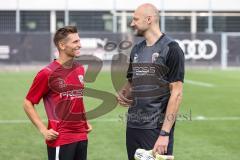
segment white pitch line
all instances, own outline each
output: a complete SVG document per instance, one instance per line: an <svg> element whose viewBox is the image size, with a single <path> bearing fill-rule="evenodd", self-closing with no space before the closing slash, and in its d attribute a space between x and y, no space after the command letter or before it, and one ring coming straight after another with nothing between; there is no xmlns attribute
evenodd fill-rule
<svg viewBox="0 0 240 160"><path fill-rule="evenodd" d="M186 121L240 121L240 117L210 117L199 116L195 117L192 117L191 120L183 120ZM115 118L111 118L107 119L102 118L100 119L94 119L89 121L92 122L120 122L125 121L125 119ZM29 120L0 120L0 124L16 124L27 123L31 123L31 121ZM45 122L47 122L47 120L42 120Z"/></svg>
<svg viewBox="0 0 240 160"><path fill-rule="evenodd" d="M10 124L25 123L31 123L31 121L29 120L0 120L0 124ZM123 120L119 118L120 119L114 118L110 118L106 119L103 118L99 119L94 119L89 121L94 122L117 122ZM49 120L42 120L43 122L47 122Z"/></svg>
<svg viewBox="0 0 240 160"><path fill-rule="evenodd" d="M204 87L215 87L215 85L214 84L197 81L189 80L185 79L187 80L184 80L185 82L190 84Z"/></svg>
<svg viewBox="0 0 240 160"><path fill-rule="evenodd" d="M21 123L19 124L24 123L31 123L31 121L29 120L0 120L0 124L16 124ZM45 123L45 120L44 121Z"/></svg>
<svg viewBox="0 0 240 160"><path fill-rule="evenodd" d="M194 121L236 121L240 120L240 117L210 117L198 116L191 119Z"/></svg>
<svg viewBox="0 0 240 160"><path fill-rule="evenodd" d="M110 118L106 119L103 118L99 119L94 119L89 121L92 122L119 122L123 120L119 118Z"/></svg>
<svg viewBox="0 0 240 160"><path fill-rule="evenodd" d="M10 124L25 123L31 123L31 121L29 120L0 120L0 124ZM120 117L119 119L115 118L110 118L106 119L100 118L102 119L94 119L89 121L94 122L114 122L121 121ZM47 122L49 120L42 120L43 122Z"/></svg>

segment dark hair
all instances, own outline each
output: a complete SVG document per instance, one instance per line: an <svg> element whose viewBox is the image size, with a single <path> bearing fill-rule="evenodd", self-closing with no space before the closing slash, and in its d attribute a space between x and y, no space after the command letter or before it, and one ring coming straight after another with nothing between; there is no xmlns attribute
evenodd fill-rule
<svg viewBox="0 0 240 160"><path fill-rule="evenodd" d="M78 32L76 27L74 26L64 26L66 27L59 28L56 32L54 36L54 43L56 46L57 48L58 46L59 41L60 41L66 38L69 34L73 33L77 33Z"/></svg>

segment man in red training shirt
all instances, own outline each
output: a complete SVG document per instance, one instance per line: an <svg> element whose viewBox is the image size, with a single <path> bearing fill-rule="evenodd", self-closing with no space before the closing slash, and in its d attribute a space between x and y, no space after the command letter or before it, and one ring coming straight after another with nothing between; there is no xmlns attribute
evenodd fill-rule
<svg viewBox="0 0 240 160"><path fill-rule="evenodd" d="M45 138L47 146L48 156L48 160L87 160L87 148L88 140L87 133L93 129L86 119L83 98L84 80L83 82L84 70L83 66L74 60L74 57L79 56L81 46L77 28L72 26L67 26L57 30L54 36L54 42L59 52L59 58L38 72L24 101L24 109L29 118ZM43 100L48 120L48 127L43 123L35 109L34 106L39 103L42 98Z"/></svg>

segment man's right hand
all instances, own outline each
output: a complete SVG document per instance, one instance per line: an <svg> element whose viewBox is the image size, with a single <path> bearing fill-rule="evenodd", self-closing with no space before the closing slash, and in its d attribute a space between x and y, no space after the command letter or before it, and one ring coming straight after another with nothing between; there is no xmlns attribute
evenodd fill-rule
<svg viewBox="0 0 240 160"><path fill-rule="evenodd" d="M118 93L117 97L118 103L123 106L128 107L132 104L133 100L132 101L130 94L132 94L128 92L131 92L126 90L127 89L123 89Z"/></svg>
<svg viewBox="0 0 240 160"><path fill-rule="evenodd" d="M52 129L44 129L46 130L40 132L43 134L43 135L46 141L47 140L48 141L57 139L57 138L59 134L59 133L55 131Z"/></svg>

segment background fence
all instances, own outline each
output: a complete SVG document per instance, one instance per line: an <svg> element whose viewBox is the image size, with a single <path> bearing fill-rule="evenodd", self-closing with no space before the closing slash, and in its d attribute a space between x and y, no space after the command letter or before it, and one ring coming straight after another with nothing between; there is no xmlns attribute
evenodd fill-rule
<svg viewBox="0 0 240 160"><path fill-rule="evenodd" d="M177 41L185 53L186 64L193 66L209 66L226 68L228 66L240 66L240 52L239 48L240 40L240 33L216 33L212 34L202 33L195 34L185 33L170 33L168 34ZM50 62L53 58L58 56L58 53L52 42L52 34L48 33L0 33L0 63L5 64L25 64L46 63ZM95 32L93 33L81 33L81 45L82 43L81 55L93 55L105 61L117 60L112 58L113 56L123 52L128 55L133 45L142 39L128 34ZM121 49L121 44L126 46L122 48Z"/></svg>

